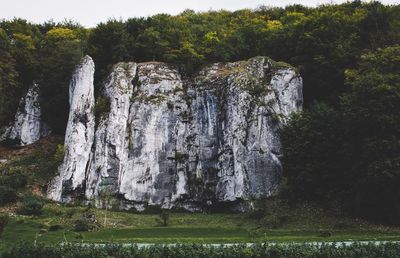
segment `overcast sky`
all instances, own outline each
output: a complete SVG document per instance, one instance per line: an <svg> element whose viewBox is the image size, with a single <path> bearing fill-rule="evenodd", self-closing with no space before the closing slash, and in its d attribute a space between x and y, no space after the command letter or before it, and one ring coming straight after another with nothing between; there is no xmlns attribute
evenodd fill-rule
<svg viewBox="0 0 400 258"><path fill-rule="evenodd" d="M87 27L92 27L102 21L106 21L110 18L119 18L126 19L130 17L136 17L147 16L159 13L177 14L186 9L192 9L197 11L216 10L222 9L235 10L245 8L255 8L260 5L277 6L285 6L289 4L298 3L309 6L313 6L325 3L338 3L347 2L344 0L264 0L0 0L0 18L10 19L14 17L23 18L35 22L41 22L52 19L55 21L61 21L65 19L72 19ZM400 0L382 0L381 2L388 4L400 3Z"/></svg>

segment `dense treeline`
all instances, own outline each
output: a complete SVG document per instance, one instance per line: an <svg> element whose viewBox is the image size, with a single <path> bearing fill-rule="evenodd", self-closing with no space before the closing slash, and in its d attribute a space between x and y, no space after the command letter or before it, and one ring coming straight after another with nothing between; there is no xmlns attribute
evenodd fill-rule
<svg viewBox="0 0 400 258"><path fill-rule="evenodd" d="M67 120L68 106L68 86L72 71L75 66L79 61L84 51L86 45L88 30L78 25L68 22L61 24L56 24L51 22L39 25L32 24L20 19L15 19L11 21L2 21L0 24L0 71L1 75L0 80L0 125L4 125L12 120L17 108L19 99L27 90L32 85L33 81L39 83L43 96L42 107L45 121L46 119L56 131L63 132Z"/></svg>
<svg viewBox="0 0 400 258"><path fill-rule="evenodd" d="M91 29L84 28L71 22L34 24L18 19L0 22L0 125L4 125L11 121L20 97L35 80L41 85L44 119L58 132L63 133L67 119L68 105L68 84L73 67L84 54L89 54L94 58L96 66L96 83L98 87L112 65L120 61L163 61L176 64L186 76L190 76L207 63L241 60L258 55L266 55L278 61L284 61L298 67L304 81L305 112L295 116L283 132L286 174L286 196L322 201L345 211L391 222L400 216L399 116L399 47L395 45L400 42L400 5L386 6L378 2L364 3L358 0L339 5L325 5L313 8L296 5L280 8L261 7L255 10L194 12L189 9L176 16L161 14L146 18L133 18L126 21L110 20Z"/></svg>
<svg viewBox="0 0 400 258"><path fill-rule="evenodd" d="M287 191L291 198L304 198L322 202L331 207L335 207L353 214L391 223L399 224L400 212L400 45L382 49L375 52L363 55L357 69L345 71L346 85L350 89L341 96L337 110L323 103L318 103L301 114L296 114L282 133L283 144L285 152L284 156Z"/></svg>

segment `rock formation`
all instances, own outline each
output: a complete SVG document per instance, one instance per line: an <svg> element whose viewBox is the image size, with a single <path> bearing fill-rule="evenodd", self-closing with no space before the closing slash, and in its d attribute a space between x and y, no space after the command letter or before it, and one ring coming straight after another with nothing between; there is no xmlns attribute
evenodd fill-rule
<svg viewBox="0 0 400 258"><path fill-rule="evenodd" d="M0 141L9 140L14 144L18 146L23 146L31 144L38 140L42 137L48 135L51 131L49 127L42 121L41 116L39 85L35 83L33 83L32 87L30 87L26 95L27 96L22 97L19 103L19 106L15 116L14 122L10 125L4 128L4 132L0 137Z"/></svg>
<svg viewBox="0 0 400 258"><path fill-rule="evenodd" d="M94 103L94 87L93 83L94 77L94 65L93 61L90 57L86 56L77 67L69 86L69 100L70 108L69 117L66 130L64 146L65 150L65 154L63 163L59 168L59 175L52 180L48 193L49 197L55 200L66 202L73 200L74 196L79 196L81 191L84 191L85 175L94 137L95 122L93 113Z"/></svg>
<svg viewBox="0 0 400 258"><path fill-rule="evenodd" d="M265 57L258 57L245 61L223 64L217 63L205 68L193 79L183 80L176 67L162 63L120 63L115 65L104 86L101 100L109 105L107 113L97 118L98 124L94 130L93 102L93 63L86 58L78 69L71 84L70 98L71 106L65 141L66 153L63 165L59 168L60 175L54 179L48 196L57 201L69 201L75 198L86 200L96 199L104 189L111 190L120 201L120 207L142 209L147 205L159 205L166 208L181 207L191 210L205 210L221 202L236 203L245 200L270 196L277 192L282 171L280 142L278 131L291 113L300 110L302 105L302 79L294 69L283 63L277 63Z"/></svg>

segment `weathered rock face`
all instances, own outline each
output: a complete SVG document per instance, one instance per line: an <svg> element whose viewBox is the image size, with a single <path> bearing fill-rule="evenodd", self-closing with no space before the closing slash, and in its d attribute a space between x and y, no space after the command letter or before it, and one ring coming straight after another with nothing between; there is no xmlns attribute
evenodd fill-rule
<svg viewBox="0 0 400 258"><path fill-rule="evenodd" d="M131 104L131 99L134 87L132 83L135 77L137 67L135 63L120 63L114 67L113 71L109 77L104 89L104 96L109 101L110 111L100 122L97 129L95 137L94 149L91 155L89 167L87 171L86 190L86 197L91 198L97 195L101 187L107 186L111 187L116 193L118 190L119 180L128 160L128 151L129 147L128 130L129 111Z"/></svg>
<svg viewBox="0 0 400 258"><path fill-rule="evenodd" d="M255 58L245 62L240 62L224 65L217 64L206 69L197 77L194 89L195 95L192 111L197 135L195 139L195 144L198 160L195 171L199 171L197 177L201 177L210 187L216 201L234 201L240 199L258 198L272 195L277 191L282 168L279 158L281 154L281 149L278 131L284 120L291 112L299 110L302 104L301 79L292 68L280 68L270 60L263 58Z"/></svg>
<svg viewBox="0 0 400 258"><path fill-rule="evenodd" d="M14 142L19 146L23 146L31 144L38 140L42 137L50 134L51 130L46 124L42 122L41 115L39 85L34 82L32 86L28 91L25 97L21 98L18 109L15 116L14 122L9 126L4 129L4 133L0 136L0 141L6 140L10 140Z"/></svg>
<svg viewBox="0 0 400 258"><path fill-rule="evenodd" d="M288 115L302 108L302 80L294 69L264 57L257 57L247 61L224 64L215 64L204 69L192 80L183 81L177 69L172 66L161 63L121 63L116 65L104 86L104 96L110 104L110 112L101 118L96 130L93 145L88 141L70 141L72 130L67 128L66 143L67 150L64 163L60 168L60 174L63 180L55 179L62 185L51 192L50 197L56 200L69 201L74 196L89 199L96 198L103 189L111 189L119 198L122 207L142 209L147 205L160 205L166 208L178 206L193 210L202 210L221 202L234 202L273 195L278 189L282 168L280 160L281 148L278 131ZM82 164L75 168L68 165L78 154L72 150L73 146L87 146ZM87 126L76 130L86 132L91 136L94 129ZM76 111L71 105L71 113L76 115ZM81 109L83 115L92 116ZM68 128L74 119L70 117ZM90 70L87 75L94 76Z"/></svg>
<svg viewBox="0 0 400 258"><path fill-rule="evenodd" d="M66 202L70 201L75 197L79 197L84 190L85 177L90 153L93 142L94 135L95 123L93 112L94 104L94 88L93 84L94 70L94 65L93 61L90 57L86 56L77 67L69 86L69 99L70 109L69 118L66 131L65 140L65 154L63 163L59 168L59 174L51 183L48 192L48 196L52 199Z"/></svg>

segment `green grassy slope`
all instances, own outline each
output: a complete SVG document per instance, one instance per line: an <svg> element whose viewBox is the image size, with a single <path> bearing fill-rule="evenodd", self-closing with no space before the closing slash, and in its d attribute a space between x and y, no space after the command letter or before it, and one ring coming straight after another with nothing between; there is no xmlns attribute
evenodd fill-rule
<svg viewBox="0 0 400 258"><path fill-rule="evenodd" d="M277 242L288 241L332 241L355 240L400 240L400 229L369 224L361 221L333 217L310 205L304 205L294 208L292 213L288 217L287 222L275 227L262 226L259 219L253 218L246 214L210 214L188 213L171 213L168 226L164 227L157 222L158 215L111 211L107 212L107 225L104 227L104 220L105 210L91 209L96 215L99 227L95 230L90 232L73 232L73 223L87 209L83 207L64 207L49 202L45 207L43 215L37 217L16 215L12 216L9 224L6 228L1 238L1 249L5 249L20 241L43 243L78 242L88 242L151 243L223 243L273 241ZM332 235L328 237L320 237L320 229L328 230ZM62 229L46 232L51 225L61 225ZM69 219L68 214L74 214Z"/></svg>

